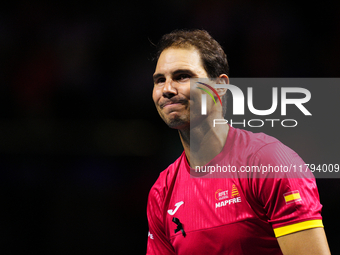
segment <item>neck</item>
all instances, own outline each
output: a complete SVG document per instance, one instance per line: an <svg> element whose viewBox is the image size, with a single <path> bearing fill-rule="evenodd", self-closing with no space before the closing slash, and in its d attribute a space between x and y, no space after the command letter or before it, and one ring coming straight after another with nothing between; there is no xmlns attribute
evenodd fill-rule
<svg viewBox="0 0 340 255"><path fill-rule="evenodd" d="M180 138L183 145L187 160L192 169L198 166L202 166L207 164L217 155L221 152L225 144L227 137L229 129L229 125L219 125L213 126L213 120L222 118L219 116L210 116L203 121L193 127L187 128L179 131Z"/></svg>

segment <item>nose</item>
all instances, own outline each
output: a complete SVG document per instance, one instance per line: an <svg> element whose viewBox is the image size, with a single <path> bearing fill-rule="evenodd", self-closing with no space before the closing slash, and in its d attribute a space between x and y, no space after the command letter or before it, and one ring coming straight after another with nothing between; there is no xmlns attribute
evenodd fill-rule
<svg viewBox="0 0 340 255"><path fill-rule="evenodd" d="M177 90L175 86L174 85L174 81L171 79L170 79L166 81L165 84L163 88L163 96L167 98L170 98L176 95L177 94Z"/></svg>

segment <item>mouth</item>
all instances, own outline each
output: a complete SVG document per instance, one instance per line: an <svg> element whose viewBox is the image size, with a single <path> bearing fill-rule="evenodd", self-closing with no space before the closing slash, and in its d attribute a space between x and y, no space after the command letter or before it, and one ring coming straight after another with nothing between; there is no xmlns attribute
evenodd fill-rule
<svg viewBox="0 0 340 255"><path fill-rule="evenodd" d="M168 101L160 104L160 108L167 108L177 106L184 105L185 103L185 101L183 100L178 100L174 101Z"/></svg>
<svg viewBox="0 0 340 255"><path fill-rule="evenodd" d="M164 105L163 104L162 108L167 108L175 106L182 105L182 103L168 103Z"/></svg>

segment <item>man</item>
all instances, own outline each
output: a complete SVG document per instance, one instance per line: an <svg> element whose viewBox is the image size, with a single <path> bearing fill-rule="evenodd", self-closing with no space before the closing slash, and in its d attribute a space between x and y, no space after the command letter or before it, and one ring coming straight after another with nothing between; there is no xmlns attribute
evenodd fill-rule
<svg viewBox="0 0 340 255"><path fill-rule="evenodd" d="M201 106L199 94L202 90L190 90L190 80L197 78L217 78L218 83L229 83L227 58L221 47L206 31L196 30L192 31L175 31L162 37L158 46L157 65L153 77L154 81L153 98L158 112L169 127L177 129L184 148L182 155L162 173L150 191L147 211L149 227L147 254L314 254L330 254L321 219L321 206L314 178L252 178L252 176L232 175L226 178L194 178L190 176L195 166L203 166L207 164L227 164L237 167L249 165L272 165L305 164L297 154L274 138L261 134L256 134L226 125L218 125L214 129L212 119L222 119L224 112L221 105L210 102L207 107L208 114L204 116L199 114L190 117L190 110ZM225 98L226 89L217 89L215 97Z"/></svg>

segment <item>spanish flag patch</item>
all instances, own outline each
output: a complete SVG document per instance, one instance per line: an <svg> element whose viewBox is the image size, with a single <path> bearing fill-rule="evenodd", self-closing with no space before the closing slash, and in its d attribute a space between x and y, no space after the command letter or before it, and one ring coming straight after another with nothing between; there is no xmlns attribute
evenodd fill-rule
<svg viewBox="0 0 340 255"><path fill-rule="evenodd" d="M289 192L283 194L286 204L292 203L295 202L300 201L302 200L300 194L298 190L293 191Z"/></svg>

